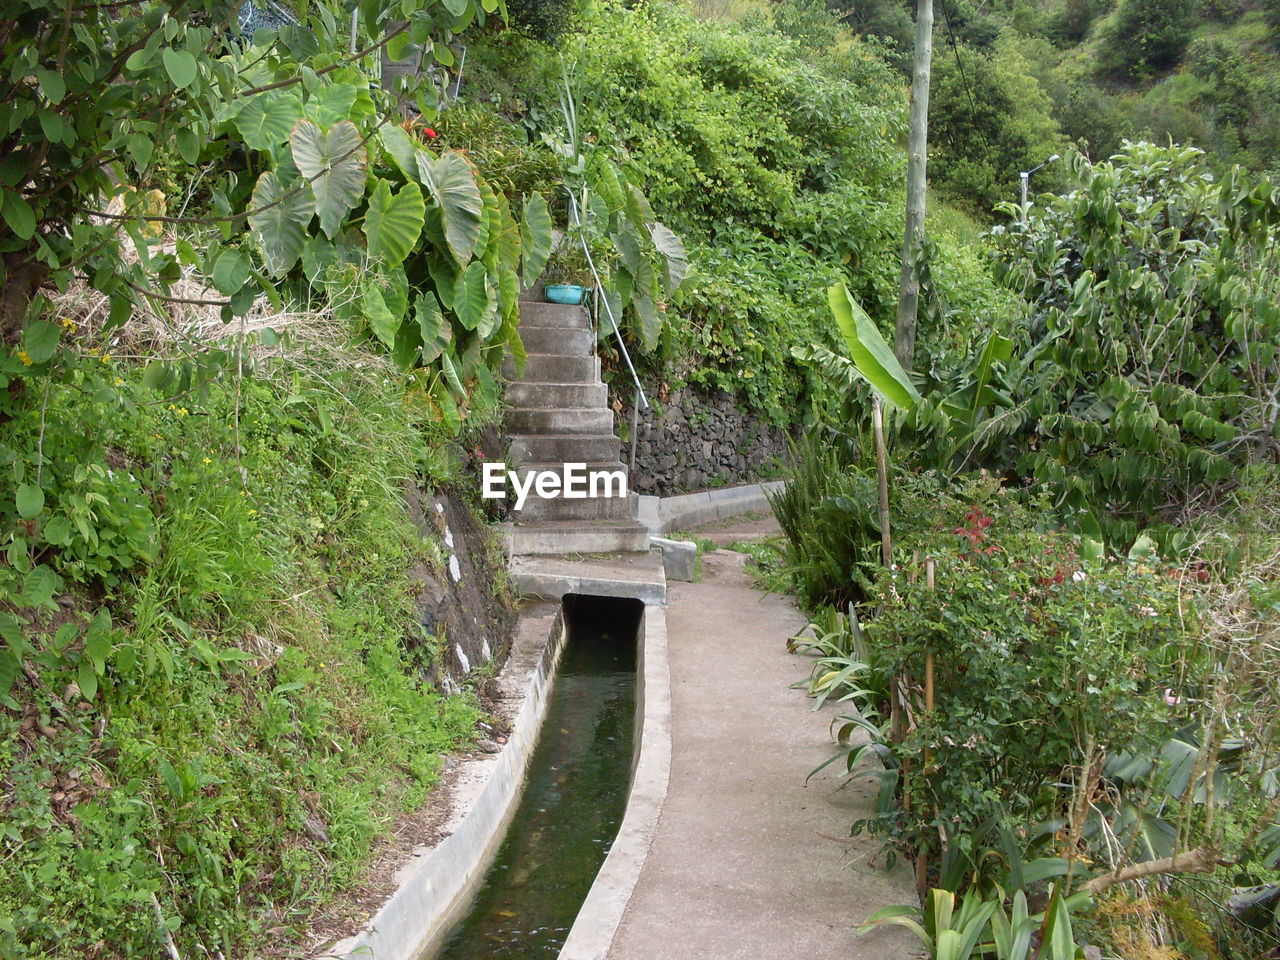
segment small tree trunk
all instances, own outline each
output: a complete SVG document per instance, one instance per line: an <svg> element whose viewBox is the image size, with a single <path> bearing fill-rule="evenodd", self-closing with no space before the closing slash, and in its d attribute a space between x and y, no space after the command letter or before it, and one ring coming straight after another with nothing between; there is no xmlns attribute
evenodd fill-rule
<svg viewBox="0 0 1280 960"><path fill-rule="evenodd" d="M0 277L0 342L7 346L12 346L18 342L29 305L38 292L47 274L45 265L30 258L24 249L5 254L3 261L3 273Z"/></svg>
<svg viewBox="0 0 1280 960"><path fill-rule="evenodd" d="M926 190L927 126L932 45L933 11L932 0L917 0L913 77L911 100L908 157L906 223L902 255L900 291L895 327L895 355L904 370L911 370L914 356L919 295L918 259L924 232Z"/></svg>

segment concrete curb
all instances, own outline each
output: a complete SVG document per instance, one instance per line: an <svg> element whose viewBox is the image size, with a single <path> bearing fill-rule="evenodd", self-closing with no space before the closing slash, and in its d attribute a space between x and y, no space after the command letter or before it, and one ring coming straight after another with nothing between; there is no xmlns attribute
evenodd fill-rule
<svg viewBox="0 0 1280 960"><path fill-rule="evenodd" d="M455 791L455 814L444 828L451 833L433 849L423 849L398 873L396 890L360 932L317 955L317 960L344 958L364 960L415 960L438 949L447 933L462 918L499 847L523 789L526 769L542 727L550 692L567 635L562 615L558 613L540 651L533 648L538 638L522 635L508 665L507 684L524 694L507 742L499 754L468 759ZM504 685L505 669L498 683Z"/></svg>
<svg viewBox="0 0 1280 960"><path fill-rule="evenodd" d="M659 536L674 530L683 529L749 512L770 509L766 494L779 492L786 484L782 480L756 484L749 484L669 497L640 496L636 518L654 535Z"/></svg>
<svg viewBox="0 0 1280 960"><path fill-rule="evenodd" d="M571 929L557 960L603 960L607 955L652 845L668 790L671 762L671 698L666 615L661 606L645 605L637 694L637 716L639 740L627 807L620 829Z"/></svg>

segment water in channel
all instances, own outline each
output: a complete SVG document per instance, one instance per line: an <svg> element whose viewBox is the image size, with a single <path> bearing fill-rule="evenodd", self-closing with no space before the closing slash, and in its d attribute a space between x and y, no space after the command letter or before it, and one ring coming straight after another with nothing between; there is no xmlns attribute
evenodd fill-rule
<svg viewBox="0 0 1280 960"><path fill-rule="evenodd" d="M564 601L570 636L560 663L541 733L528 769L523 795L507 834L469 912L447 939L436 960L521 960L557 956L616 834L625 810L634 748L637 632L643 605L638 601L569 595Z"/></svg>

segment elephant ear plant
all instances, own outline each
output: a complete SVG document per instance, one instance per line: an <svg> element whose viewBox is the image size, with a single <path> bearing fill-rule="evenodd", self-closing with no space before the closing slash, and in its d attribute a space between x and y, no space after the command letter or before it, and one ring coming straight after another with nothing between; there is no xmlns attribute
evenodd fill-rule
<svg viewBox="0 0 1280 960"><path fill-rule="evenodd" d="M607 311L622 330L624 317L631 321L624 329L637 340L644 352L651 352L658 346L669 301L677 295L689 272L688 256L681 238L658 220L642 188L627 175L627 171L598 145L581 137L572 70L562 62L561 108L568 140L563 141L547 136L547 142L565 162L565 186L568 204L568 233L564 242L581 247L589 265L599 277Z"/></svg>

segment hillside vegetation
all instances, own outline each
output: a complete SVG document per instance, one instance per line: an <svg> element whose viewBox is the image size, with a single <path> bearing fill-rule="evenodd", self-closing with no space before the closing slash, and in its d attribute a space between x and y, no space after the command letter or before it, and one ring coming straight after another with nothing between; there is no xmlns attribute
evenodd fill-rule
<svg viewBox="0 0 1280 960"><path fill-rule="evenodd" d="M1126 959L1261 957L1277 947L1280 850L1277 470L1278 190L1268 179L1275 95L1270 5L939 3L929 233L920 261L922 317L911 371L897 369L887 343L900 269L909 4L896 0L675 3L410 0L362 2L353 55L343 3L294 4L295 18L243 35L226 0L99 5L11 0L0 15L0 440L0 957L266 956L296 953L340 926L375 854L425 801L448 751L462 748L482 716L476 696L450 678L449 648L478 636L425 608L443 594L465 604L500 648L505 588L483 534L472 532L469 577L455 586L428 496L469 529L476 457L495 455L504 356L522 363L518 297L545 278L594 284L583 244L657 403L677 385L719 390L798 438L792 482L775 506L788 540L783 569L815 617L813 693L858 707L836 730L842 762L880 785L877 816L858 825L917 863L924 901L874 919L918 918L933 957L1075 958L1091 945ZM887 405L889 538L886 558L870 412L873 394ZM1018 174L1054 154L1028 211L1011 210ZM421 52L431 71L383 84L382 48L393 61ZM625 383L616 337L599 345L614 386Z"/></svg>

